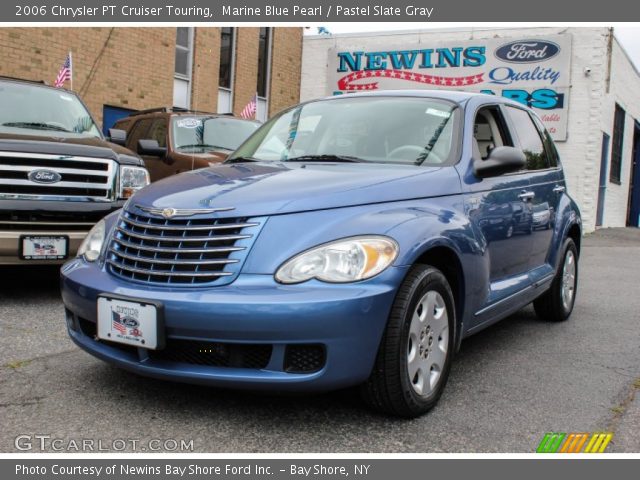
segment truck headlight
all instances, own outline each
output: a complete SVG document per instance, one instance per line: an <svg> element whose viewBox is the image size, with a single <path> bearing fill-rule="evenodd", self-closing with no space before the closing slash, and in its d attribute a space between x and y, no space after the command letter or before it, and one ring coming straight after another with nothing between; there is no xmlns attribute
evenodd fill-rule
<svg viewBox="0 0 640 480"><path fill-rule="evenodd" d="M119 177L120 178L118 196L120 198L130 198L138 190L146 186L150 183L149 174L145 168L141 167L124 165L120 166Z"/></svg>
<svg viewBox="0 0 640 480"><path fill-rule="evenodd" d="M83 256L87 261L92 262L96 261L99 258L105 238L105 224L104 220L100 220L89 232L78 249L77 254L78 257Z"/></svg>
<svg viewBox="0 0 640 480"><path fill-rule="evenodd" d="M393 263L397 256L399 248L396 242L390 238L382 236L362 236L337 240L308 250L288 260L277 270L275 277L278 282L286 284L300 283L314 278L321 281L333 283L344 283L368 279L380 273Z"/></svg>

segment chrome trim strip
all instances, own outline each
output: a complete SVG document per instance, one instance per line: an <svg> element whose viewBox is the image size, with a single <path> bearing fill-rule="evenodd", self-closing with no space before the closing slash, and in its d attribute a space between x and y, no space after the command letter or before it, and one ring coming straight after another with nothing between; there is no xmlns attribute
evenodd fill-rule
<svg viewBox="0 0 640 480"><path fill-rule="evenodd" d="M130 219L123 216L122 220L136 227L163 230L177 231L192 230L199 230L203 231L216 230L231 229L252 227L259 226L259 223L250 223L228 224L213 225L209 226L197 225L171 226L167 225L147 224Z"/></svg>
<svg viewBox="0 0 640 480"><path fill-rule="evenodd" d="M123 270L144 275L156 276L175 277L220 277L233 275L233 272L180 272L158 271L136 268L130 267L116 262L107 258L107 262L112 265Z"/></svg>
<svg viewBox="0 0 640 480"><path fill-rule="evenodd" d="M220 208L200 209L174 209L173 208L174 212L171 218L197 215L202 214L209 214L217 212L230 211L235 209L235 207L218 207ZM152 215L163 216L163 211L171 207L158 208L152 207L148 207L139 205L135 205L136 208L145 212L152 214Z"/></svg>

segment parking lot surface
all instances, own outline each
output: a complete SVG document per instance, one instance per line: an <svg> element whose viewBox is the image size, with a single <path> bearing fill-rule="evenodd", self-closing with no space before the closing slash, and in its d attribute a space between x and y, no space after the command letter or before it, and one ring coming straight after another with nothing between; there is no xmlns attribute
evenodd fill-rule
<svg viewBox="0 0 640 480"><path fill-rule="evenodd" d="M33 451L40 451L39 434L62 440L56 446L75 445L84 439L95 440L94 447L131 451L133 439L139 452L154 448L171 449L175 444L164 440L193 440L193 451L206 452L534 452L545 432L576 432L613 431L614 437L607 451L640 453L640 229L601 230L583 240L578 298L571 320L557 325L538 320L530 307L464 341L453 367L448 386L438 406L427 415L411 421L382 416L366 409L353 390L313 396L283 396L221 390L146 379L111 367L81 351L67 337L56 268L0 267L0 402L0 452L16 452L15 437L25 435L19 443L24 449L32 438ZM52 444L44 439L48 451Z"/></svg>

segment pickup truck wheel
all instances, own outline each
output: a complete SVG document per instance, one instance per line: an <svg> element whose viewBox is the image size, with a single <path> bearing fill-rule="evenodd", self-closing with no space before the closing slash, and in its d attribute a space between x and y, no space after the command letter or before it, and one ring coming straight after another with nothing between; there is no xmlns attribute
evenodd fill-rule
<svg viewBox="0 0 640 480"><path fill-rule="evenodd" d="M409 418L419 416L435 406L447 382L454 348L455 309L452 291L445 277L438 269L425 265L417 265L412 268L397 293L379 349L372 374L361 390L364 400L376 410Z"/></svg>
<svg viewBox="0 0 640 480"><path fill-rule="evenodd" d="M557 322L567 320L571 314L574 306L577 289L578 271L578 253L573 239L567 239L564 244L563 255L562 259L555 277L549 290L534 301L534 308L538 317L544 320Z"/></svg>

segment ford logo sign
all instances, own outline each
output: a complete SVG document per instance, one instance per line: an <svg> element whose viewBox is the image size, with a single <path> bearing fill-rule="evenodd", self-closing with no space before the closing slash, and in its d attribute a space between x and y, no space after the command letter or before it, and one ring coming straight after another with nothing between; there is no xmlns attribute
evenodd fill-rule
<svg viewBox="0 0 640 480"><path fill-rule="evenodd" d="M508 43L496 49L494 53L495 57L504 61L514 63L532 63L544 61L554 57L560 52L560 47L553 42L540 40L520 40Z"/></svg>
<svg viewBox="0 0 640 480"><path fill-rule="evenodd" d="M29 180L38 183L43 183L50 184L59 182L61 179L61 175L54 171L42 169L31 171L28 175Z"/></svg>

